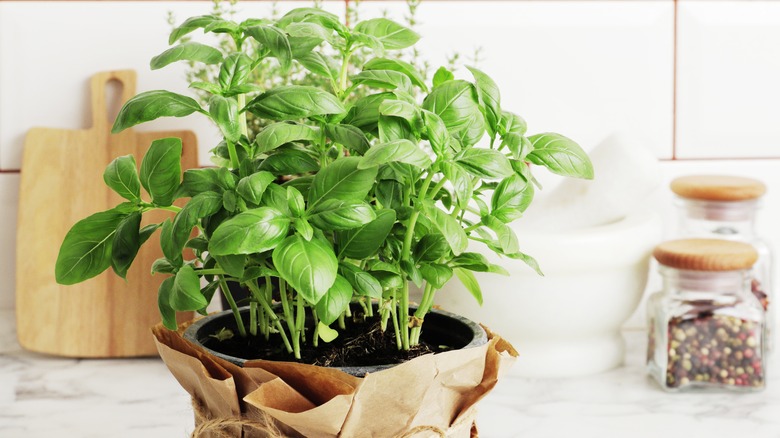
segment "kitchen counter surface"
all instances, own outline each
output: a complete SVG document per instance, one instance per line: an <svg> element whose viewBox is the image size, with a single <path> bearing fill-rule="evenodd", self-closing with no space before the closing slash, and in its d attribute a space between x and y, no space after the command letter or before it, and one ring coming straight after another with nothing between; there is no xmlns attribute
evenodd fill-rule
<svg viewBox="0 0 780 438"><path fill-rule="evenodd" d="M666 394L645 376L643 365L643 352L646 342L643 331L626 331L624 335L629 347L625 366L605 373L577 378L550 380L527 379L511 376L504 378L493 392L481 403L478 422L482 438L515 437L575 437L579 438L644 437L748 437L753 438L780 437L780 380L776 361L770 364L768 390L753 394ZM194 427L188 395L179 386L159 359L79 360L48 357L23 351L15 340L13 311L4 310L0 312L0 438L69 437L137 437L150 438L187 437Z"/></svg>

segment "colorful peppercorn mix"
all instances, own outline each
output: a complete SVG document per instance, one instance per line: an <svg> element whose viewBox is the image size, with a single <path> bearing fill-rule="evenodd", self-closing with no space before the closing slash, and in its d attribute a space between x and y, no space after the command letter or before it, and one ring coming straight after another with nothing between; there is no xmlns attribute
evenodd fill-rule
<svg viewBox="0 0 780 438"><path fill-rule="evenodd" d="M764 370L760 344L762 338L761 325L751 321L727 315L702 312L692 316L672 318L668 324L668 359L665 384L670 388L676 388L688 385L711 384L758 388L764 387Z"/></svg>

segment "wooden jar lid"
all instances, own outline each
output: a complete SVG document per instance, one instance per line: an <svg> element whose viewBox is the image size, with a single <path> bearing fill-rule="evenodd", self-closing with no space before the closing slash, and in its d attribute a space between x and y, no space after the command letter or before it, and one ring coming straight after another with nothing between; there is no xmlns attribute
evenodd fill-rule
<svg viewBox="0 0 780 438"><path fill-rule="evenodd" d="M670 186L672 191L679 196L688 199L711 201L741 201L759 198L766 193L766 186L761 181L751 178L722 175L692 175L678 178L672 181Z"/></svg>
<svg viewBox="0 0 780 438"><path fill-rule="evenodd" d="M758 259L758 253L751 245L741 242L713 239L684 239L665 242L657 246L652 253L655 259L662 265L678 269L702 271L721 271L742 270L751 268Z"/></svg>

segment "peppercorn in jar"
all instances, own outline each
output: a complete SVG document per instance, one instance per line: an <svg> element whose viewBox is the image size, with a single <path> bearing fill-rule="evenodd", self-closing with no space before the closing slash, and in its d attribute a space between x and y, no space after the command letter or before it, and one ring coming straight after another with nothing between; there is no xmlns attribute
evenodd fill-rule
<svg viewBox="0 0 780 438"><path fill-rule="evenodd" d="M670 187L677 197L678 227L675 238L711 238L738 241L751 244L758 252L758 259L752 269L751 289L763 306L766 313L765 337L767 351L771 351L773 342L774 312L773 305L772 252L768 243L757 235L755 229L756 214L761 202L761 198L766 192L766 186L760 181L750 178L721 175L692 175L678 178L672 181Z"/></svg>
<svg viewBox="0 0 780 438"><path fill-rule="evenodd" d="M752 267L758 258L758 253L751 245L740 242L711 239L686 239L662 243L655 248L653 255L658 262L663 281L663 290L652 295L648 302L649 335L647 365L649 372L665 390L674 391L693 389L722 389L742 391L762 390L765 385L764 334L765 312L760 302L751 292Z"/></svg>

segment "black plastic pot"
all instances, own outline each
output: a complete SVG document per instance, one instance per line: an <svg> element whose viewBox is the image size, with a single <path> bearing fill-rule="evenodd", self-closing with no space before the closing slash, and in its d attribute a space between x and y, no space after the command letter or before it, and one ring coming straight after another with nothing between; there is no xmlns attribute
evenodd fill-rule
<svg viewBox="0 0 780 438"><path fill-rule="evenodd" d="M436 345L447 345L455 349L463 349L476 347L486 344L488 340L487 335L483 328L475 322L461 316L433 308L425 318L421 338L431 344ZM213 339L214 335L224 328L235 329L236 325L232 312L228 310L205 317L190 325L184 332L184 338L198 345L214 355L242 367L249 359L227 355L209 348L203 344L208 340ZM398 365L398 363L380 365L362 366L333 367L347 373L359 377ZM248 320L249 307L242 307L241 311L244 321Z"/></svg>

